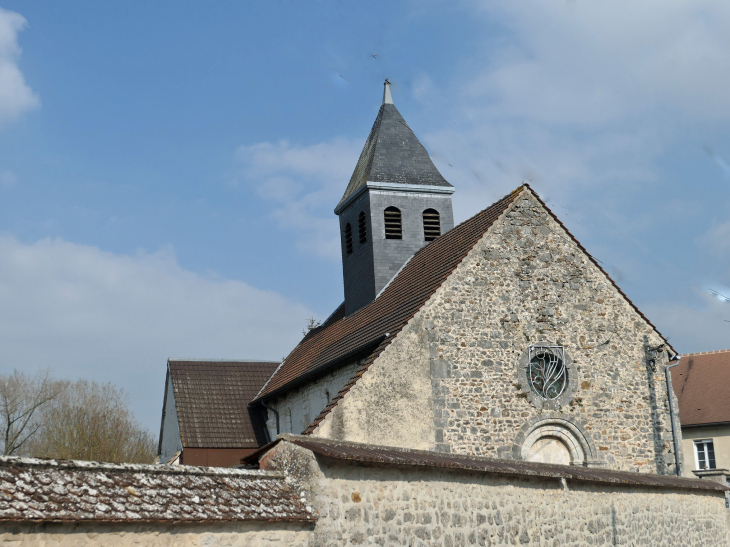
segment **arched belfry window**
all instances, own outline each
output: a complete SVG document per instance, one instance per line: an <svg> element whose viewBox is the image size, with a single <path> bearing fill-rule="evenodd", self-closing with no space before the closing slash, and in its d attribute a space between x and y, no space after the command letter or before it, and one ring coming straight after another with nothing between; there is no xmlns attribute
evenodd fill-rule
<svg viewBox="0 0 730 547"><path fill-rule="evenodd" d="M345 227L345 248L347 254L352 254L353 250L352 228L350 223L347 223Z"/></svg>
<svg viewBox="0 0 730 547"><path fill-rule="evenodd" d="M440 224L440 217L439 212L430 208L423 211L423 221L425 241L432 241L441 235Z"/></svg>
<svg viewBox="0 0 730 547"><path fill-rule="evenodd" d="M386 239L402 239L402 228L401 211L397 208L392 206L385 209L384 213L385 229L385 235Z"/></svg>
<svg viewBox="0 0 730 547"><path fill-rule="evenodd" d="M367 242L366 223L366 217L364 212L360 212L358 219L358 229L359 241L361 244Z"/></svg>

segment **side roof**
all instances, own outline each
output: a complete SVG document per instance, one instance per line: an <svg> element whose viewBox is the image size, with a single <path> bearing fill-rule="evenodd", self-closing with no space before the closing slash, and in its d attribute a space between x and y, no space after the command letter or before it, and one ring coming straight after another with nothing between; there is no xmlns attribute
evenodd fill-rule
<svg viewBox="0 0 730 547"><path fill-rule="evenodd" d="M526 183L508 195L419 250L372 303L353 314L332 323L302 340L281 365L253 402L276 396L356 355L368 357L362 366L305 431L310 434L349 390L396 335L448 277L472 248L517 197L524 191L530 192L582 251L632 307L658 334L672 351L675 351L651 322L643 314L530 187Z"/></svg>
<svg viewBox="0 0 730 547"><path fill-rule="evenodd" d="M717 423L730 422L730 349L717 351L686 354L681 357L678 366L671 369L673 389L679 401L680 421L682 426L692 426Z"/></svg>
<svg viewBox="0 0 730 547"><path fill-rule="evenodd" d="M258 446L246 405L253 399L271 376L279 363L259 361L201 361L170 359L168 365L173 387L183 448L257 448Z"/></svg>

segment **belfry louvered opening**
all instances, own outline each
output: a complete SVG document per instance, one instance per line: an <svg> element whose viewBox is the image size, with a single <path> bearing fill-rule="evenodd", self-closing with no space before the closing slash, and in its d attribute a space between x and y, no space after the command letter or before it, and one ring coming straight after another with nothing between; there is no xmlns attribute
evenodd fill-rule
<svg viewBox="0 0 730 547"><path fill-rule="evenodd" d="M345 245L346 253L350 255L353 251L353 247L352 228L350 223L347 223L345 227Z"/></svg>
<svg viewBox="0 0 730 547"><path fill-rule="evenodd" d="M366 223L366 216L364 212L360 212L358 219L358 229L359 241L361 244L367 242Z"/></svg>
<svg viewBox="0 0 730 547"><path fill-rule="evenodd" d="M402 228L401 211L397 208L392 206L385 209L384 213L385 229L385 235L386 239L402 239Z"/></svg>
<svg viewBox="0 0 730 547"><path fill-rule="evenodd" d="M440 217L439 212L434 209L428 208L423 213L423 221L425 241L432 241L441 235L440 224Z"/></svg>

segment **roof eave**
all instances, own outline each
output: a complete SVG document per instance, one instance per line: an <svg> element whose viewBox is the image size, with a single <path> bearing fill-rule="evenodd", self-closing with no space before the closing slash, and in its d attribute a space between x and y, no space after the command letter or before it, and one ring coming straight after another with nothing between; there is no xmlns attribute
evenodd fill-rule
<svg viewBox="0 0 730 547"><path fill-rule="evenodd" d="M450 195L455 192L454 186L447 182L448 186L440 185L420 185L400 183L384 182L368 181L349 196L338 204L334 211L337 216L365 192L369 189L401 192L424 193Z"/></svg>

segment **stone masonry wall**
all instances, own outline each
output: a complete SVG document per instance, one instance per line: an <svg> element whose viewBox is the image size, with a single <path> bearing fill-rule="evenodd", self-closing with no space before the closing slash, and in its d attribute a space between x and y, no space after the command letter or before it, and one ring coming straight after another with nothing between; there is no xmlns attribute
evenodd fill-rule
<svg viewBox="0 0 730 547"><path fill-rule="evenodd" d="M269 469L285 470L306 485L311 505L320 514L310 544L318 546L361 545L460 546L538 545L549 547L623 545L661 546L672 545L693 546L730 545L730 521L722 492L677 490L566 483L529 476L507 477L490 474L431 468L361 465L315 456L310 452L289 443L280 443L266 463Z"/></svg>
<svg viewBox="0 0 730 547"><path fill-rule="evenodd" d="M427 445L433 450L506 458L520 458L519 445L541 421L559 421L584 435L586 459L616 469L656 473L674 473L674 457L665 375L667 352L659 352L652 367L647 365L647 346L657 347L663 340L635 310L527 189L507 210L324 421L314 435L356 441L415 448ZM556 408L541 408L531 402L518 372L518 364L532 344L563 345L570 361L571 390ZM431 394L407 393L378 383L411 375L430 375ZM390 435L377 419L363 419L369 414L400 423L399 429L419 432L418 444L405 444L400 433ZM334 429L327 421L336 422L342 426Z"/></svg>
<svg viewBox="0 0 730 547"><path fill-rule="evenodd" d="M272 547L282 545L290 547L301 547L310 545L313 524L256 522L201 524L161 523L113 523L109 524L85 523L0 523L0 544L10 547L93 547L101 546L118 547L182 547L195 546L218 547Z"/></svg>

